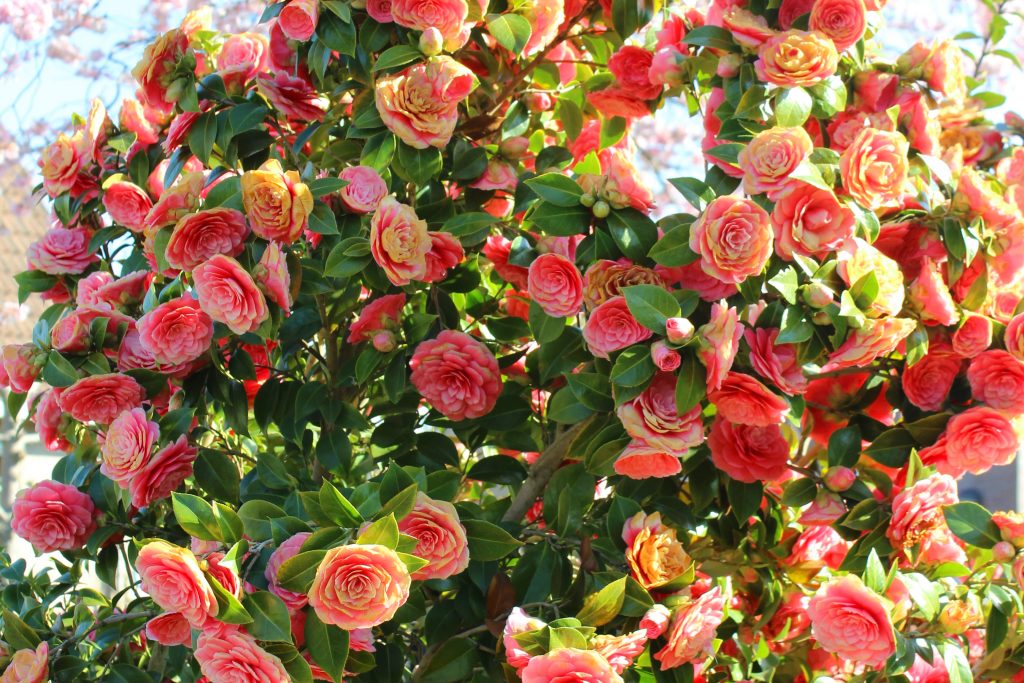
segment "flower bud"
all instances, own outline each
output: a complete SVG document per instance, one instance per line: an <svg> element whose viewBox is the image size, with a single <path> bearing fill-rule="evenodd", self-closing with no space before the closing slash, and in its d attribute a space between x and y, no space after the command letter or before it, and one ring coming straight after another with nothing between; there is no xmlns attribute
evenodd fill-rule
<svg viewBox="0 0 1024 683"><path fill-rule="evenodd" d="M822 283L818 282L811 282L803 288L802 294L805 302L813 308L823 308L833 303L834 299L834 292L828 287Z"/></svg>
<svg viewBox="0 0 1024 683"><path fill-rule="evenodd" d="M550 110L553 106L553 99L546 93L541 92L539 93L532 93L527 96L527 107L532 112L541 112Z"/></svg>
<svg viewBox="0 0 1024 683"><path fill-rule="evenodd" d="M580 196L579 202L583 206L589 208L593 207L596 201L596 199L594 195L590 193L585 193Z"/></svg>
<svg viewBox="0 0 1024 683"><path fill-rule="evenodd" d="M425 55L429 57L435 56L441 52L443 48L444 39L439 29L435 27L429 27L422 32L420 37L418 46L420 51Z"/></svg>
<svg viewBox="0 0 1024 683"><path fill-rule="evenodd" d="M978 625L981 620L981 614L977 605L969 599L954 600L946 604L939 616L939 622L946 633L955 635L960 634Z"/></svg>
<svg viewBox="0 0 1024 683"><path fill-rule="evenodd" d="M652 345L651 350L652 360L658 369L665 372L671 372L679 368L681 361L679 353L671 348L663 341L659 340Z"/></svg>
<svg viewBox="0 0 1024 683"><path fill-rule="evenodd" d="M1012 559L1016 554L1016 548L1010 543L1006 541L1001 541L993 546L992 550L993 558L998 562L1007 562Z"/></svg>
<svg viewBox="0 0 1024 683"><path fill-rule="evenodd" d="M666 320L666 337L669 343L675 345L682 345L689 341L693 336L695 330L693 325L687 318L679 317L673 317Z"/></svg>
<svg viewBox="0 0 1024 683"><path fill-rule="evenodd" d="M374 334L372 341L373 346L378 352L385 353L393 351L396 346L396 341L393 333L387 330L383 330Z"/></svg>
<svg viewBox="0 0 1024 683"><path fill-rule="evenodd" d="M716 68L716 75L725 78L731 78L737 75L742 64L742 59L741 55L729 53L720 58L719 62Z"/></svg>
<svg viewBox="0 0 1024 683"><path fill-rule="evenodd" d="M597 200L592 209L593 215L597 218L602 219L607 217L610 213L610 206L605 200Z"/></svg>
<svg viewBox="0 0 1024 683"><path fill-rule="evenodd" d="M499 153L506 158L512 160L517 160L523 158L529 152L529 139L523 136L508 137L499 144Z"/></svg>
<svg viewBox="0 0 1024 683"><path fill-rule="evenodd" d="M846 513L846 507L842 500L836 493L820 489L815 499L803 512L799 520L801 524L818 526L831 525Z"/></svg>
<svg viewBox="0 0 1024 683"><path fill-rule="evenodd" d="M824 480L825 486L830 490L836 492L841 492L850 488L857 479L856 473L852 469L842 466L830 467L825 475Z"/></svg>

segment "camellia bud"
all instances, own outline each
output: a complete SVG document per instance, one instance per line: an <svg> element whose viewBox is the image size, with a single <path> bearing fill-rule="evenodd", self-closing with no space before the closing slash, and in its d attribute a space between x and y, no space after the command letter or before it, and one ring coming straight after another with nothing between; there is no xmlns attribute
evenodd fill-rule
<svg viewBox="0 0 1024 683"><path fill-rule="evenodd" d="M606 218L610 213L610 206L605 200L599 200L594 203L592 210L593 215L598 218Z"/></svg>
<svg viewBox="0 0 1024 683"><path fill-rule="evenodd" d="M1016 554L1016 548L1010 543L1006 541L1000 541L993 546L992 550L993 558L998 562L1007 562L1012 559Z"/></svg>
<svg viewBox="0 0 1024 683"><path fill-rule="evenodd" d="M720 58L716 70L716 75L725 78L730 78L737 75L743 62L741 56L737 54L726 54Z"/></svg>
<svg viewBox="0 0 1024 683"><path fill-rule="evenodd" d="M981 614L979 608L972 600L953 600L945 605L939 617L939 622L947 634L961 634L979 624L981 620Z"/></svg>
<svg viewBox="0 0 1024 683"><path fill-rule="evenodd" d="M842 466L830 467L824 477L825 486L831 491L840 492L844 491L850 488L856 480L856 474L852 469Z"/></svg>
<svg viewBox="0 0 1024 683"><path fill-rule="evenodd" d="M816 311L812 316L812 322L817 325L821 325L823 326L831 324L831 318L826 311Z"/></svg>
<svg viewBox="0 0 1024 683"><path fill-rule="evenodd" d="M652 345L651 350L652 360L658 369L665 372L672 372L679 368L681 362L681 358L678 352L672 349L663 341L659 340Z"/></svg>
<svg viewBox="0 0 1024 683"><path fill-rule="evenodd" d="M373 348L382 353L387 353L393 351L396 346L396 341L393 333L386 330L375 333L372 339Z"/></svg>
<svg viewBox="0 0 1024 683"><path fill-rule="evenodd" d="M419 50L425 55L429 57L435 56L441 52L443 48L444 39L439 29L435 27L429 27L422 32L419 41Z"/></svg>
<svg viewBox="0 0 1024 683"><path fill-rule="evenodd" d="M588 193L583 193L580 197L579 201L581 205L588 208L593 207L597 199L592 194Z"/></svg>
<svg viewBox="0 0 1024 683"><path fill-rule="evenodd" d="M834 299L834 292L827 286L819 282L811 282L803 288L803 298L806 303L814 308L823 308L833 303Z"/></svg>
<svg viewBox="0 0 1024 683"><path fill-rule="evenodd" d="M841 498L835 493L825 490L819 490L814 501L804 510L798 521L802 524L817 525L831 525L846 513L846 507Z"/></svg>
<svg viewBox="0 0 1024 683"><path fill-rule="evenodd" d="M508 137L499 144L499 151L502 156L511 160L518 160L525 156L529 150L529 139L523 136Z"/></svg>
<svg viewBox="0 0 1024 683"><path fill-rule="evenodd" d="M553 106L553 100L549 94L541 92L536 93L532 93L527 96L527 105L529 110L536 113L550 110Z"/></svg>
<svg viewBox="0 0 1024 683"><path fill-rule="evenodd" d="M695 330L693 325L687 318L679 317L667 318L666 325L666 337L669 343L675 345L682 345L692 339Z"/></svg>

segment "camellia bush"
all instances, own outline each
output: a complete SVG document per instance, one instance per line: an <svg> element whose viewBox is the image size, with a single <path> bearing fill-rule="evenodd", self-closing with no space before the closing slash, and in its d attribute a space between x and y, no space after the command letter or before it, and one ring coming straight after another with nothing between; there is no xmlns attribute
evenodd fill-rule
<svg viewBox="0 0 1024 683"><path fill-rule="evenodd" d="M964 71L970 61L953 41L917 44L896 59L882 59L881 0L717 0L706 11L589 0L292 0L267 5L263 33L219 34L196 13L150 45L133 73L139 90L113 117L98 102L41 156L42 191L53 204L54 225L29 251L20 291L49 301L30 341L2 349L10 412L25 411L46 447L63 453L49 478L17 494L10 526L47 559L2 563L2 682L373 682L1024 681L1024 515L958 500L957 479L1013 461L1024 422L1024 155L1021 118L990 124L983 111L1002 102ZM635 167L630 125L671 99L681 100L705 127L706 173L672 183L694 210L664 216ZM1009 19L996 13L978 59L997 53Z"/></svg>

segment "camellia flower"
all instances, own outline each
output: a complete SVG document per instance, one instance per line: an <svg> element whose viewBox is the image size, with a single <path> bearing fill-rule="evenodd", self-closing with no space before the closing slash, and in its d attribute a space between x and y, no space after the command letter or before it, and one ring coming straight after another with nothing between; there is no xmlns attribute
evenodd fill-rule
<svg viewBox="0 0 1024 683"><path fill-rule="evenodd" d="M412 208L399 202L394 197L388 196L380 202L371 220L370 227L370 242L371 252L375 260L393 284L404 285L413 280L419 280L425 277L427 270L426 258L432 245L426 222L420 219Z"/></svg>
<svg viewBox="0 0 1024 683"><path fill-rule="evenodd" d="M387 184L376 170L367 166L359 165L345 168L338 176L349 183L339 191L342 202L347 209L353 212L361 214L371 213L375 211L388 192Z"/></svg>
<svg viewBox="0 0 1024 683"><path fill-rule="evenodd" d="M856 575L848 575L822 586L810 601L808 609L814 637L822 648L852 662L880 668L896 650L893 628L888 609L882 598L865 587Z"/></svg>
<svg viewBox="0 0 1024 683"><path fill-rule="evenodd" d="M724 195L712 201L691 227L689 239L690 248L701 256L701 268L709 275L725 283L737 284L762 271L772 253L773 235L770 218L767 212L753 201Z"/></svg>
<svg viewBox="0 0 1024 683"><path fill-rule="evenodd" d="M413 580L445 579L460 573L466 569L470 559L465 528L461 524L455 508L451 503L432 499L420 492L417 496L413 509L398 522L399 532L418 540L412 554L428 561L428 565L412 573Z"/></svg>
<svg viewBox="0 0 1024 683"><path fill-rule="evenodd" d="M133 506L140 509L147 507L154 502L166 498L193 474L193 466L198 453L197 449L189 444L186 436L182 435L177 440L158 450L140 470L128 482L128 488Z"/></svg>
<svg viewBox="0 0 1024 683"><path fill-rule="evenodd" d="M945 520L943 507L959 502L955 478L945 474L934 474L897 494L892 502L893 516L886 533L895 548L908 557L913 549L917 562L933 565L949 562L964 562L965 555L958 539L952 534Z"/></svg>
<svg viewBox="0 0 1024 683"><path fill-rule="evenodd" d="M189 293L161 304L138 320L137 325L141 343L148 349L157 363L173 365L192 362L209 351L214 331L213 320L200 307L198 302Z"/></svg>
<svg viewBox="0 0 1024 683"><path fill-rule="evenodd" d="M142 590L146 591L155 603L165 610L179 613L194 627L202 627L217 613L217 602L213 589L205 577L194 554L190 550L176 546L163 540L154 540L140 548L135 564L135 569L140 577Z"/></svg>
<svg viewBox="0 0 1024 683"><path fill-rule="evenodd" d="M101 448L102 462L99 470L109 478L118 483L125 483L137 474L148 461L159 438L160 432L158 424L149 420L145 411L139 407L124 412L111 423L103 437Z"/></svg>
<svg viewBox="0 0 1024 683"><path fill-rule="evenodd" d="M202 672L213 683L245 680L262 681L269 683L283 683L291 679L281 660L260 646L254 638L234 625L219 625L200 631L194 654Z"/></svg>
<svg viewBox="0 0 1024 683"><path fill-rule="evenodd" d="M795 254L814 257L820 257L841 247L853 234L855 219L852 211L837 199L833 192L825 190L800 182L789 183L777 200L771 218L775 233L775 252L784 259L791 260Z"/></svg>
<svg viewBox="0 0 1024 683"><path fill-rule="evenodd" d="M808 159L815 146L804 128L775 127L758 133L741 151L738 158L739 167L743 170L743 188L750 195L765 193L771 198L775 198L795 182L789 178L799 166Z"/></svg>
<svg viewBox="0 0 1024 683"><path fill-rule="evenodd" d="M140 86L139 95L144 103L160 112L169 113L177 102L186 83L178 67L191 61L194 66L194 56L189 46L189 37L180 29L171 29L145 48L144 55L132 71L133 76Z"/></svg>
<svg viewBox="0 0 1024 683"><path fill-rule="evenodd" d="M488 348L465 333L452 330L444 330L434 339L424 341L417 346L410 363L412 371L410 379L417 390L429 403L451 420L473 419L487 414L492 410L501 392L502 383L497 362Z"/></svg>
<svg viewBox="0 0 1024 683"><path fill-rule="evenodd" d="M153 203L149 196L144 190L133 183L126 181L117 181L106 187L103 194L103 203L107 212L115 222L126 227L133 232L141 232L144 226L146 216L152 207Z"/></svg>
<svg viewBox="0 0 1024 683"><path fill-rule="evenodd" d="M33 649L27 648L16 650L0 678L0 683L45 683L48 679L49 670L48 662L49 647L47 641L42 641Z"/></svg>
<svg viewBox="0 0 1024 683"><path fill-rule="evenodd" d="M872 210L897 206L902 197L908 173L908 142L901 133L865 128L841 155L840 168L844 191L863 207Z"/></svg>
<svg viewBox="0 0 1024 683"><path fill-rule="evenodd" d="M242 175L241 183L243 203L253 231L259 237L288 244L294 242L308 226L308 219L313 209L314 200L308 186L301 182L299 174L295 171L284 172L279 161L272 159L264 163L258 170L248 171Z"/></svg>
<svg viewBox="0 0 1024 683"><path fill-rule="evenodd" d="M243 334L256 330L269 315L265 299L252 277L237 261L230 257L222 255L216 255L195 268L193 272L194 283L200 306L214 321L224 323L236 334Z"/></svg>
<svg viewBox="0 0 1024 683"><path fill-rule="evenodd" d="M759 58L755 64L756 71L760 79L774 85L787 88L800 86L805 87L813 86L834 74L837 68L839 59L836 47L830 39L822 33L801 31L793 29L779 34L765 41L758 50Z"/></svg>
<svg viewBox="0 0 1024 683"><path fill-rule="evenodd" d="M391 619L408 598L411 579L403 562L393 550L381 545L367 544L341 546L330 549L318 567L308 594L310 605L323 622L348 630L373 627Z"/></svg>
<svg viewBox="0 0 1024 683"><path fill-rule="evenodd" d="M715 421L708 436L708 443L715 466L737 481L748 483L776 481L784 477L788 470L790 447L778 425L754 426L733 423L719 416Z"/></svg>
<svg viewBox="0 0 1024 683"><path fill-rule="evenodd" d="M98 260L97 256L88 249L91 234L83 229L69 229L59 226L55 226L45 233L43 237L29 246L28 253L28 262L30 266L43 272L55 275L81 273Z"/></svg>
<svg viewBox="0 0 1024 683"><path fill-rule="evenodd" d="M650 338L653 333L636 321L629 309L624 297L618 296L609 299L594 309L589 315L582 334L592 354L601 358L608 358L609 354Z"/></svg>
<svg viewBox="0 0 1024 683"><path fill-rule="evenodd" d="M557 648L545 654L532 657L521 673L522 683L550 683L554 681L586 681L592 683L622 683L622 679L614 670L608 661L599 653L593 650L583 650L572 648Z"/></svg>
<svg viewBox="0 0 1024 683"><path fill-rule="evenodd" d="M264 251L254 271L254 278L260 288L272 302L288 313L292 307L291 281L286 256L277 242L270 242Z"/></svg>
<svg viewBox="0 0 1024 683"><path fill-rule="evenodd" d="M421 31L431 28L437 28L444 38L446 49L453 50L461 47L468 37L468 31L465 26L469 10L466 0L391 0L389 14L392 20L401 26Z"/></svg>
<svg viewBox="0 0 1024 683"><path fill-rule="evenodd" d="M39 552L51 552L59 550L74 550L82 547L96 528L97 513L91 498L72 486L51 480L46 480L18 493L12 506L11 529L20 537L26 540Z"/></svg>
<svg viewBox="0 0 1024 683"><path fill-rule="evenodd" d="M676 377L668 373L659 373L639 396L620 405L617 410L617 414L628 434L635 439L641 440L650 447L660 449L676 457L684 457L690 449L697 447L704 441L704 431L700 407L696 406L682 415L677 412L675 394Z"/></svg>
<svg viewBox="0 0 1024 683"><path fill-rule="evenodd" d="M626 545L626 559L633 577L647 590L655 590L684 576L693 566L693 562L677 539L676 530L663 524L660 513L647 514L638 511L623 527L622 538Z"/></svg>
<svg viewBox="0 0 1024 683"><path fill-rule="evenodd" d="M386 126L405 143L415 148L444 147L452 137L458 118L458 105L476 87L476 79L469 69L453 59L441 56L378 79L375 86L375 99L377 108ZM393 13L399 4L393 3L392 8ZM464 0L454 0L460 3L465 7Z"/></svg>
<svg viewBox="0 0 1024 683"><path fill-rule="evenodd" d="M549 253L538 256L529 267L528 291L532 300L536 302L547 315L557 318L573 316L581 309L583 298L583 279L576 267L569 259L554 253Z"/></svg>
<svg viewBox="0 0 1024 683"><path fill-rule="evenodd" d="M94 422L108 424L123 412L139 406L145 398L145 391L131 376L112 373L110 374L94 375L80 379L61 393L59 400L61 409L79 422Z"/></svg>
<svg viewBox="0 0 1024 683"><path fill-rule="evenodd" d="M866 29L866 10L863 0L816 0L810 13L809 26L811 30L818 31L829 37L835 44L837 50L844 51L856 44L864 34Z"/></svg>
<svg viewBox="0 0 1024 683"><path fill-rule="evenodd" d="M302 42L309 41L315 31L319 14L318 9L318 0L290 0L281 11L278 17L278 22L285 35L290 39Z"/></svg>
<svg viewBox="0 0 1024 683"><path fill-rule="evenodd" d="M724 618L724 597L719 588L715 587L694 600L685 603L676 609L672 622L665 636L667 644L653 656L661 665L661 669L672 669L691 662L697 665L710 654L716 631Z"/></svg>
<svg viewBox="0 0 1024 683"><path fill-rule="evenodd" d="M236 257L243 251L245 240L249 233L244 214L234 209L218 207L186 215L177 222L167 242L165 256L168 264L177 269L189 271L205 261L218 254Z"/></svg>

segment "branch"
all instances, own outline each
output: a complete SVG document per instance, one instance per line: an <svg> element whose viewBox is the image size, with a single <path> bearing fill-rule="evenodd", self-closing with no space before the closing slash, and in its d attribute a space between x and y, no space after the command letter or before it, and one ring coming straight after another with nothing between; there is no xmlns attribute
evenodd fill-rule
<svg viewBox="0 0 1024 683"><path fill-rule="evenodd" d="M591 416L559 435L540 455L530 467L527 479L517 493L509 508L501 521L519 523L547 485L553 475L565 458L573 441L595 418Z"/></svg>

